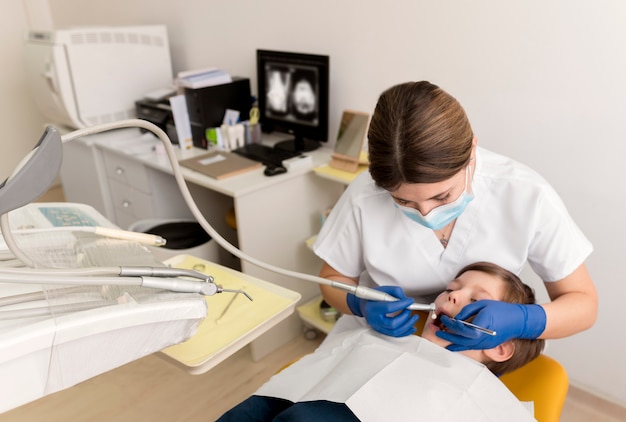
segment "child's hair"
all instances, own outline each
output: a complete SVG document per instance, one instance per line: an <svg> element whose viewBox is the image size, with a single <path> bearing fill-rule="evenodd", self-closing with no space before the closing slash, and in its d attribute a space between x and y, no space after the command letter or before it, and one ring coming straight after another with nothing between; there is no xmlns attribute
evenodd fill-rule
<svg viewBox="0 0 626 422"><path fill-rule="evenodd" d="M478 271L497 276L505 282L506 286L505 292L502 301L511 303L524 304L535 304L536 300L534 292L531 287L525 284L513 273L495 264L487 262L479 262L468 265L460 270L456 277L468 271ZM502 362L490 362L485 365L494 373L499 376L523 366L537 357L542 351L545 345L545 340L541 339L527 340L529 339L512 339L515 350L512 356L509 360Z"/></svg>

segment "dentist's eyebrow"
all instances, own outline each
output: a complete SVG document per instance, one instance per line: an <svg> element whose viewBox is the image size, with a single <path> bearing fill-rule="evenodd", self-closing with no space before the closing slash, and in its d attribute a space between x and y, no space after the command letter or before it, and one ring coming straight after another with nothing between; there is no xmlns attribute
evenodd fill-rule
<svg viewBox="0 0 626 422"><path fill-rule="evenodd" d="M425 201L433 200L437 200L442 198L448 195L453 189L453 187L452 187L448 189L431 197L426 199ZM399 197L390 193L393 199L409 203L415 203L415 201L410 200Z"/></svg>

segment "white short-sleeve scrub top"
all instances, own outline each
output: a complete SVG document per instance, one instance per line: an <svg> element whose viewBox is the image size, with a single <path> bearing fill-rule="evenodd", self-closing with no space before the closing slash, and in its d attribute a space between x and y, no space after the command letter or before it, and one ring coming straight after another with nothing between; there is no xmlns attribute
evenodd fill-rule
<svg viewBox="0 0 626 422"><path fill-rule="evenodd" d="M471 185L474 198L457 220L447 247L443 248L433 231L409 219L396 207L388 191L376 186L368 172L361 173L349 186L335 206L322 228L314 245L315 253L338 272L350 277L360 277L359 283L371 287L378 285L397 285L404 289L406 294L417 299L429 300L444 289L462 267L475 262L486 261L499 265L519 275L527 261L543 282L557 281L569 275L587 259L593 247L570 216L563 202L551 186L533 170L511 159L477 147L476 166Z"/></svg>

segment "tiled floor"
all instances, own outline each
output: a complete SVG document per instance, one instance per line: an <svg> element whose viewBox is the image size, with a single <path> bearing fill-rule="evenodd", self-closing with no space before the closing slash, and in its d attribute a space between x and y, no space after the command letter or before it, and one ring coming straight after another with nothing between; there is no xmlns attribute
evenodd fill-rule
<svg viewBox="0 0 626 422"><path fill-rule="evenodd" d="M626 421L626 408L615 405L602 399L591 395L577 388L571 387L567 397L566 402L561 415L561 422L621 422Z"/></svg>

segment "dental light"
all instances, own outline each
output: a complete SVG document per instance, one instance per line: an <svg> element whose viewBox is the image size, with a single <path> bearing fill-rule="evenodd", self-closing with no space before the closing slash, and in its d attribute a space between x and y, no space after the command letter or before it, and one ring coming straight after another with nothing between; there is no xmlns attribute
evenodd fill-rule
<svg viewBox="0 0 626 422"><path fill-rule="evenodd" d="M13 254L28 267L34 267L35 263L19 246L14 239L9 225L8 212L30 203L45 193L55 179L60 168L62 159L62 144L85 136L116 129L134 127L146 129L155 134L162 142L171 165L174 177L182 195L192 214L201 227L223 248L237 257L261 268L283 275L340 289L365 299L381 301L394 301L398 299L384 292L361 286L357 286L326 279L320 277L289 270L266 263L244 253L224 239L207 221L193 199L180 169L172 143L164 131L150 122L138 119L128 119L77 130L61 136L54 127L48 126L36 146L20 163L11 176L0 185L0 229L7 245ZM226 290L214 284L213 277L194 271L169 268L134 267L99 267L82 269L36 269L32 268L8 269L0 269L0 281L14 283L93 285L136 285L180 292L188 292L212 295ZM415 310L433 310L433 304L420 304L414 303L408 308Z"/></svg>

